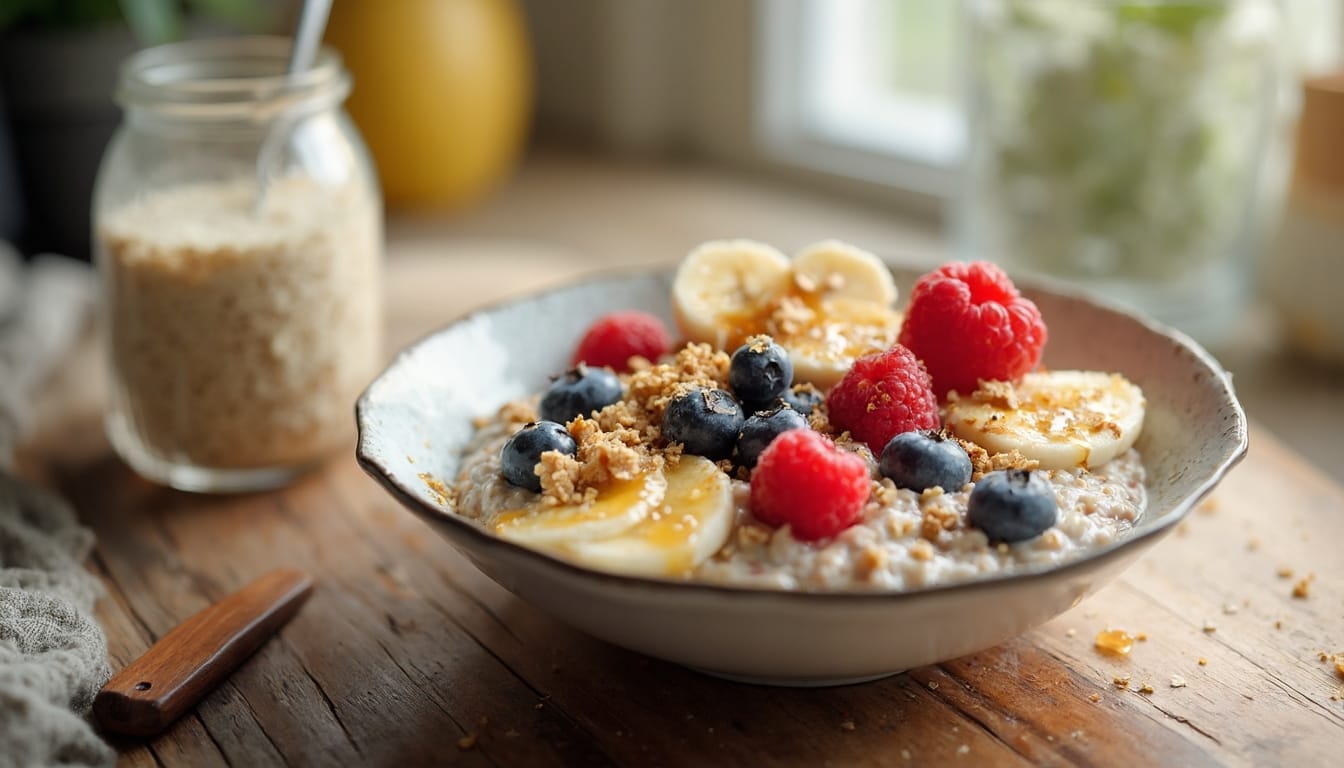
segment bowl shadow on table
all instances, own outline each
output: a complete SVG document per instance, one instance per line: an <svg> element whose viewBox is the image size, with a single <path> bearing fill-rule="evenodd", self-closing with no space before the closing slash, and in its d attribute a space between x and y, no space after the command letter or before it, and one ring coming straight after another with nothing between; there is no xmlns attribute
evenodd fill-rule
<svg viewBox="0 0 1344 768"><path fill-rule="evenodd" d="M1047 752L1082 760L1089 754L1141 760L1145 747L1123 737L1124 713L1095 703L1096 683L1022 635L978 653L864 683L816 688L790 688L729 681L607 644L552 620L519 599L507 596L498 617L525 646L545 651L518 671L566 710L585 725L632 743L631 750L675 746L681 754L708 753L750 762L762 753L804 764L901 756L904 749L920 760L952 760L965 748L982 759L990 755L1040 757ZM1199 754L1174 734L1163 731L1150 734L1169 755Z"/></svg>

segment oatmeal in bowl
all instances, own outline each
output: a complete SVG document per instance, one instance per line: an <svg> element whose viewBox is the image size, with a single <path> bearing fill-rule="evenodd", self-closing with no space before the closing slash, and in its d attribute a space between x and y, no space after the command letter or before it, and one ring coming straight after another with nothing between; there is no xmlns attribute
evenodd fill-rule
<svg viewBox="0 0 1344 768"><path fill-rule="evenodd" d="M1038 309L991 263L948 264L919 278L905 313L895 311L895 282L881 261L855 247L834 242L817 244L789 260L761 243L725 241L703 244L679 266L670 292L677 326L670 334L653 315L632 311L600 317L574 344L573 366L540 391L509 402L482 423L451 483L455 511L494 535L588 567L613 573L785 590L906 590L947 584L1059 563L1125 536L1145 505L1144 466L1133 446L1142 430L1146 404L1140 388L1113 372L1038 370L1048 329ZM679 336L688 339L675 350L665 340Z"/></svg>
<svg viewBox="0 0 1344 768"><path fill-rule="evenodd" d="M497 583L559 619L615 644L722 675L783 684L824 684L869 678L973 652L1022 633L1077 603L1163 537L1245 452L1245 419L1224 371L1192 341L1133 315L1063 291L1016 286L989 266L890 267L848 245L823 243L790 259L761 244L732 241L697 248L676 270L595 277L470 315L407 349L359 398L359 462L369 473ZM976 327L1009 331L1010 348L974 355ZM978 291L990 291L994 303L961 325Z"/></svg>

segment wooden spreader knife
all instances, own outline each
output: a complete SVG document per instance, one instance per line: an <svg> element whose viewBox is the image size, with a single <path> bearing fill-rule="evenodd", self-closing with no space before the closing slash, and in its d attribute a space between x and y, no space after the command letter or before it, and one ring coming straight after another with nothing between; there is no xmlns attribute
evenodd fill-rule
<svg viewBox="0 0 1344 768"><path fill-rule="evenodd" d="M145 653L111 678L95 697L92 710L100 727L110 733L135 736L150 736L161 732L214 688L296 613L313 590L313 580L304 572L282 568L266 574L244 588L203 609L168 632Z"/></svg>

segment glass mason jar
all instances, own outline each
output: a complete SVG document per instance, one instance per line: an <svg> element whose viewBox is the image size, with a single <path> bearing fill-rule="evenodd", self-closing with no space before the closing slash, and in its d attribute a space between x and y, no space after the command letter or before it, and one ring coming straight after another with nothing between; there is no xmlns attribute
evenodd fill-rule
<svg viewBox="0 0 1344 768"><path fill-rule="evenodd" d="M113 447L137 472L160 483L195 491L244 491L280 486L349 440L352 433L352 404L380 363L382 207L375 175L365 147L342 107L351 83L337 55L324 48L311 69L293 78L285 74L291 41L284 38L249 37L180 43L141 51L123 64L117 96L125 116L101 163L93 204L95 252L101 278L106 355L110 376L105 425Z"/></svg>
<svg viewBox="0 0 1344 768"><path fill-rule="evenodd" d="M1272 217L1265 204L1274 187L1267 175L1281 129L1280 88L1286 72L1279 39L1283 24L1277 0L969 0L970 135L967 183L958 218L959 243L968 256L997 260L1017 271L1063 278L1170 323L1209 343L1235 330L1247 302L1255 255Z"/></svg>

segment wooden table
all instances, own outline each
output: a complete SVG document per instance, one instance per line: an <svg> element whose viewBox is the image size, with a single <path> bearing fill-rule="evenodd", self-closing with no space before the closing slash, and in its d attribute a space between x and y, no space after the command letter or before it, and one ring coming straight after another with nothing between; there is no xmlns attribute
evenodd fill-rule
<svg viewBox="0 0 1344 768"><path fill-rule="evenodd" d="M136 477L110 453L97 426L96 366L89 348L80 351L47 391L42 412L49 427L23 452L23 467L66 493L99 538L91 566L108 587L97 614L107 630L114 669L126 664L177 623L274 566L297 566L317 576L317 591L298 616L193 712L152 743L119 742L125 765L387 765L458 762L467 765L867 765L872 764L1327 765L1344 745L1344 679L1319 654L1344 652L1344 491L1256 426L1249 456L1201 509L1114 584L1043 628L988 651L861 686L792 691L729 683L621 650L575 632L500 589L360 472L349 452L282 493L206 498L158 488ZM407 255L392 262L389 274L393 344L401 344L470 305L549 281L574 267L522 255L471 267ZM1095 633L1109 626L1143 637L1126 658L1102 655L1093 645ZM1306 597L1293 597L1294 585L1313 574Z"/></svg>

